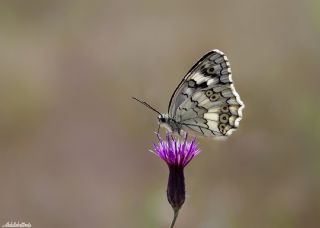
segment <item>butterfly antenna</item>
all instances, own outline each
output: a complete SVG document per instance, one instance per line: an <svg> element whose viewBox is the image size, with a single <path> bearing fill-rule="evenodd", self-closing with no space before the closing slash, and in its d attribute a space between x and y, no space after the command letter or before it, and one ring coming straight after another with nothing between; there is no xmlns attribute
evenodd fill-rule
<svg viewBox="0 0 320 228"><path fill-rule="evenodd" d="M149 104L134 97L131 98L133 99L144 105L148 108L152 110L162 116L162 114L150 105Z"/></svg>

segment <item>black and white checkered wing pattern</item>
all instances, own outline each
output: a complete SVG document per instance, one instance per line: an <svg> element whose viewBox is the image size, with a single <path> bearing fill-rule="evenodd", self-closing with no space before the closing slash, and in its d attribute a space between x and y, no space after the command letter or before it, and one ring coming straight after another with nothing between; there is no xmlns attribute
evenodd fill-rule
<svg viewBox="0 0 320 228"><path fill-rule="evenodd" d="M213 50L201 58L191 69L179 85L171 98L169 106L169 115L182 125L182 129L200 135L216 137L221 137L229 135L236 130L242 117L242 111L244 105L235 89L232 81L230 65L226 56L220 50Z"/></svg>

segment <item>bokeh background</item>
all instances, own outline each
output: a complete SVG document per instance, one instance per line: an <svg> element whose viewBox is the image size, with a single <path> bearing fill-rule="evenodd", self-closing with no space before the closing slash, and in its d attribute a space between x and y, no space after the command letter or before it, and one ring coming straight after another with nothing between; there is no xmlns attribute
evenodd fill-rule
<svg viewBox="0 0 320 228"><path fill-rule="evenodd" d="M31 223L33 227L116 227L137 227L141 228L168 227L173 215L165 194L168 172L166 164L148 151L156 140L154 133L157 128L156 115L132 100L131 96L140 97L165 113L172 92L190 67L207 51L217 48L225 52L231 61L235 86L246 106L239 130L224 142L200 138L202 153L186 168L187 199L175 227L194 228L281 228L320 227L320 102L319 98L320 70L320 2L316 0L301 1L297 0L193 1L101 1L11 1L0 2L0 224L11 221Z"/></svg>

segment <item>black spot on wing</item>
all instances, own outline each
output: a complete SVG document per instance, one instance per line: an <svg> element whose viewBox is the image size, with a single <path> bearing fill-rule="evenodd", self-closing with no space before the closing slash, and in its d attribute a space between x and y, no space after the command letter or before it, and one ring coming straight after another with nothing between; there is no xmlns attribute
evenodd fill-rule
<svg viewBox="0 0 320 228"><path fill-rule="evenodd" d="M199 89L204 89L208 87L207 82L202 82L201 84L197 84L196 88Z"/></svg>

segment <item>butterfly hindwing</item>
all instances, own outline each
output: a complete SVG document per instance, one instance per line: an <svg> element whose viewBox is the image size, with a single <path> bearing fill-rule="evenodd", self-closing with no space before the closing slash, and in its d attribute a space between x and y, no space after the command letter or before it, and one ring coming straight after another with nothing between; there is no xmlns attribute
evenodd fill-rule
<svg viewBox="0 0 320 228"><path fill-rule="evenodd" d="M218 93L217 93L212 89L201 91L199 91L192 95L190 99L185 100L179 107L176 113L175 117L178 122L182 124L182 128L186 130L192 130L201 135L208 136L223 136L230 135L234 129L238 128L240 117L238 111L240 107L236 100L236 97L232 95L229 86L226 86L225 89Z"/></svg>
<svg viewBox="0 0 320 228"><path fill-rule="evenodd" d="M230 65L226 56L217 49L208 53L199 60L191 69L177 88L171 99L169 106L169 115L181 124L183 129L198 134L206 136L225 136L229 135L238 127L242 114L242 110L244 106L238 94L235 90L232 82Z"/></svg>

